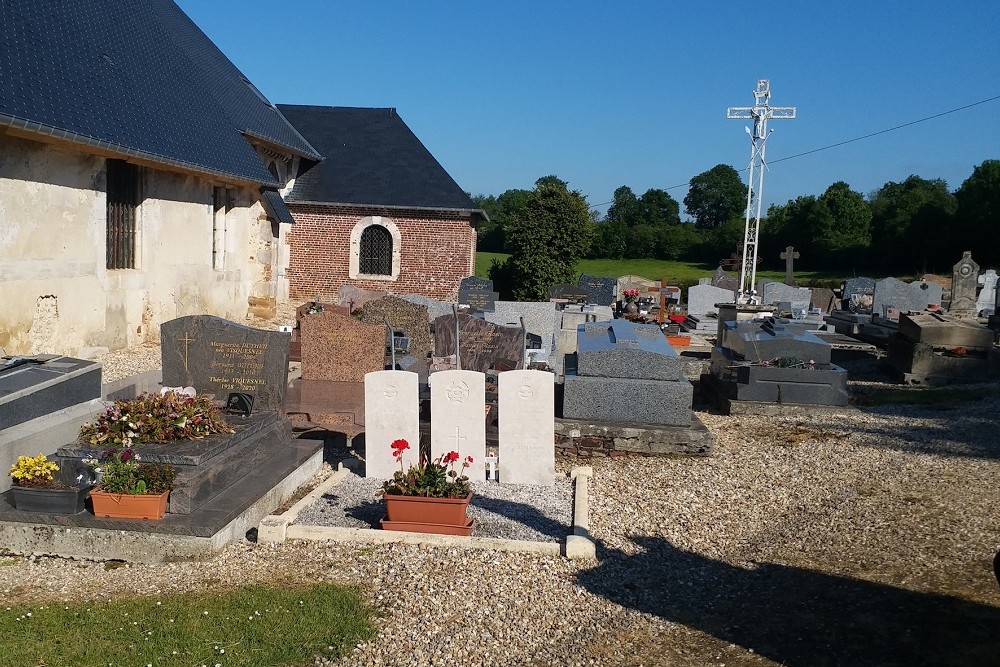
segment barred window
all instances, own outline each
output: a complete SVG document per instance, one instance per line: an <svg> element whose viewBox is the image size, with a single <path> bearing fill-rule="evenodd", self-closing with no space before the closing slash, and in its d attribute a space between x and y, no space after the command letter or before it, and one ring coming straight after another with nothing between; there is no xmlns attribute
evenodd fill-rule
<svg viewBox="0 0 1000 667"><path fill-rule="evenodd" d="M359 257L359 273L373 275L392 275L393 245L392 235L388 229L379 225L371 225L364 230L360 238Z"/></svg>
<svg viewBox="0 0 1000 667"><path fill-rule="evenodd" d="M109 160L107 162L107 221L106 264L108 269L135 269L136 249L136 228L137 210L139 203L139 167L121 160Z"/></svg>

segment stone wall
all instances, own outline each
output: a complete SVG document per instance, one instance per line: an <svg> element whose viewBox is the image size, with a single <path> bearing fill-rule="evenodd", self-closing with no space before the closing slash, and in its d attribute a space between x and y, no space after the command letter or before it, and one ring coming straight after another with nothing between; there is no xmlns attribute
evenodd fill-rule
<svg viewBox="0 0 1000 667"><path fill-rule="evenodd" d="M439 212L361 207L290 204L295 221L289 237L291 252L289 274L291 297L306 299L321 295L336 295L342 285L349 284L365 289L397 294L418 294L445 301L455 301L460 280L474 273L476 234L470 223L469 215L457 212ZM400 231L400 271L396 279L353 279L349 277L351 231L358 222L368 216L379 216L390 219Z"/></svg>
<svg viewBox="0 0 1000 667"><path fill-rule="evenodd" d="M287 253L281 253L284 225L276 225L280 235L276 238L254 191L232 185L233 205L226 215L225 264L213 267L213 186L222 185L198 176L143 167L141 171L141 202L137 211L136 269L108 270L106 266L106 158L20 138L0 136L0 288L0 346L9 354L57 353L75 356L87 348L119 348L158 340L160 323L187 314L212 314L242 322L246 318L251 297L269 300L281 297Z"/></svg>

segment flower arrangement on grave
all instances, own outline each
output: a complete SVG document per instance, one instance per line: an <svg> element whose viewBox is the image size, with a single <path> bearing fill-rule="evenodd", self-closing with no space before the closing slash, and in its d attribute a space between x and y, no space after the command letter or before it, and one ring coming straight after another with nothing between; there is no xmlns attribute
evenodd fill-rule
<svg viewBox="0 0 1000 667"><path fill-rule="evenodd" d="M19 456L15 464L13 464L9 472L15 486L25 487L58 489L70 487L59 482L55 478L55 473L59 471L59 467L54 461L49 461L45 455L41 453L35 457Z"/></svg>
<svg viewBox="0 0 1000 667"><path fill-rule="evenodd" d="M80 435L82 441L98 446L128 447L141 443L163 443L181 440L200 439L216 433L235 433L218 407L206 396L191 396L169 391L162 394L143 394L134 398L117 400L103 411L94 423L87 423L81 428Z"/></svg>
<svg viewBox="0 0 1000 667"><path fill-rule="evenodd" d="M116 449L112 448L102 453L96 469L100 474L100 490L109 493L134 495L161 494L171 489L177 472L171 465L154 463L147 464L141 463L139 455L131 448Z"/></svg>
<svg viewBox="0 0 1000 667"><path fill-rule="evenodd" d="M623 295L627 303L635 302L638 298L639 294L639 289L623 289Z"/></svg>
<svg viewBox="0 0 1000 667"><path fill-rule="evenodd" d="M312 314L316 314L324 311L324 307L319 301L318 295L315 300L309 303L304 313L308 315Z"/></svg>
<svg viewBox="0 0 1000 667"><path fill-rule="evenodd" d="M454 469L461 456L454 450L433 460L429 461L421 457L419 464L410 466L408 470L404 469L402 460L404 452L409 449L409 443L404 439L397 439L391 443L394 457L400 465L400 470L394 473L394 477L383 484L383 496L416 496L434 498L467 498L471 492L469 479L463 472L474 462L471 456L465 457L461 464L461 471Z"/></svg>

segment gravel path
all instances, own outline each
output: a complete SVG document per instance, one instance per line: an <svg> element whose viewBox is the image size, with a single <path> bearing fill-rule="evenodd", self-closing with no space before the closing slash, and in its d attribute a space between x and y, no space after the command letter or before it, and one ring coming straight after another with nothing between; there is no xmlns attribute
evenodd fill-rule
<svg viewBox="0 0 1000 667"><path fill-rule="evenodd" d="M706 459L656 458L597 459L591 487L591 532L598 544L598 560L579 562L527 554L432 548L295 542L278 545L234 544L212 561L105 569L104 564L56 559L0 558L0 598L8 604L236 586L250 581L340 581L358 585L379 615L379 637L358 647L337 665L616 665L627 666L1000 665L1000 594L990 566L1000 542L1000 398L984 390L984 398L945 409L911 406L877 407L807 418L698 415L718 438L714 455Z"/></svg>

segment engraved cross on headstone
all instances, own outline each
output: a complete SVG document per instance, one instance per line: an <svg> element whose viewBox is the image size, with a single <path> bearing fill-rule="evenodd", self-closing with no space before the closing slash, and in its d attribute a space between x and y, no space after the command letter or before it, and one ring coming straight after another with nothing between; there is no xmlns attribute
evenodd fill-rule
<svg viewBox="0 0 1000 667"><path fill-rule="evenodd" d="M177 340L184 343L184 368L185 372L190 372L188 366L189 344L197 339L191 338L189 333L185 332L184 337Z"/></svg>
<svg viewBox="0 0 1000 667"><path fill-rule="evenodd" d="M794 247L790 245L784 251L780 253L780 258L786 261L786 274L784 282L787 285L794 286L795 282L793 274L793 260L800 258L800 253L794 249Z"/></svg>
<svg viewBox="0 0 1000 667"><path fill-rule="evenodd" d="M455 431L455 435L449 437L455 440L455 452L461 452L461 442L468 438L460 435L460 427L456 426Z"/></svg>

